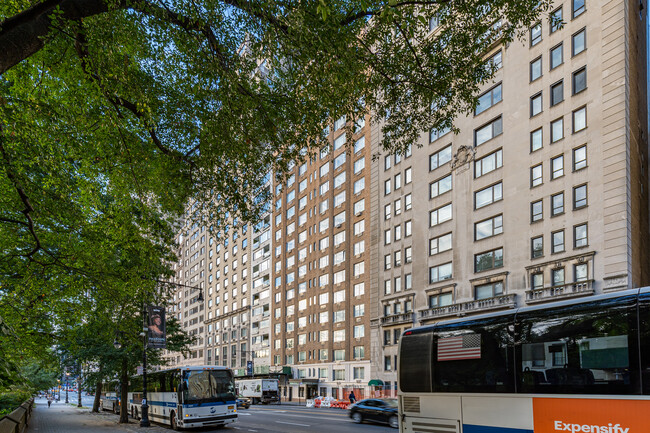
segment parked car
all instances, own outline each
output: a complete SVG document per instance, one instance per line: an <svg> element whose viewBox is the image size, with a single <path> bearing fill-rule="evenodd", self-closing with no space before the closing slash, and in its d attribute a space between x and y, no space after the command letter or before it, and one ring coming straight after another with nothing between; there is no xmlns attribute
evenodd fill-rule
<svg viewBox="0 0 650 433"><path fill-rule="evenodd" d="M349 408L349 415L355 423L361 423L365 421L381 422L389 424L392 428L399 428L398 410L397 399L365 399L353 404Z"/></svg>
<svg viewBox="0 0 650 433"><path fill-rule="evenodd" d="M242 407L247 409L250 408L251 403L251 399L247 397L239 396L238 396L236 400L238 409L239 408Z"/></svg>

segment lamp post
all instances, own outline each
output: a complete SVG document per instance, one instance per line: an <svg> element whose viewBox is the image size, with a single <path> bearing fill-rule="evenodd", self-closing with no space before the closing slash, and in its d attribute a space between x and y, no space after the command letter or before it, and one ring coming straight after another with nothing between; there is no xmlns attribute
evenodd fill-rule
<svg viewBox="0 0 650 433"><path fill-rule="evenodd" d="M69 402L68 393L68 389L69 383L68 385L69 379L69 377L70 373L66 371L65 374L66 378L65 383L66 390L65 388L66 396L66 398L65 403L68 404Z"/></svg>
<svg viewBox="0 0 650 433"><path fill-rule="evenodd" d="M57 399L57 400L61 400L60 399L61 380L57 379L58 398Z"/></svg>
<svg viewBox="0 0 650 433"><path fill-rule="evenodd" d="M147 355L146 351L148 344L148 330L149 332L148 324L146 300L143 303L143 333L141 334L143 338L143 382L143 389L141 409L141 414L140 427L150 427L150 422L148 416L147 387ZM203 303L204 299L202 289L201 287L188 286L180 284L175 284L175 285L189 288L195 290L199 289L199 294L196 301Z"/></svg>

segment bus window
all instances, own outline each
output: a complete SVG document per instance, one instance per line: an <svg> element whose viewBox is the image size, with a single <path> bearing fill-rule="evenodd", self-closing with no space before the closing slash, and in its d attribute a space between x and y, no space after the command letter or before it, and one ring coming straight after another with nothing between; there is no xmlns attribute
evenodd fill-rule
<svg viewBox="0 0 650 433"><path fill-rule="evenodd" d="M217 401L235 401L235 394L234 381L230 371L218 370L189 370L184 372L184 386L183 393L184 403Z"/></svg>
<svg viewBox="0 0 650 433"><path fill-rule="evenodd" d="M626 297L572 305L549 310L539 310L518 314L516 327L518 335L517 360L517 391L527 393L545 393L630 394L639 393L636 345L636 320L634 295Z"/></svg>
<svg viewBox="0 0 650 433"><path fill-rule="evenodd" d="M512 314L504 314L495 317L454 323L437 327L434 332L435 336L432 355L433 361L433 392L494 392L501 393L514 392L514 375L512 370L514 347L514 318Z"/></svg>
<svg viewBox="0 0 650 433"><path fill-rule="evenodd" d="M402 335L400 349L399 382L401 390L405 392L431 392L431 355L433 336L432 332Z"/></svg>

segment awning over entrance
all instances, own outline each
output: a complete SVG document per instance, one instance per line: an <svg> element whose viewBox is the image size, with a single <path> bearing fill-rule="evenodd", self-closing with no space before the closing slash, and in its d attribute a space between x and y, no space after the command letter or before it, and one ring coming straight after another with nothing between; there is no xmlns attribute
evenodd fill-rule
<svg viewBox="0 0 650 433"><path fill-rule="evenodd" d="M377 379L373 379L368 382L368 386L384 386L384 382L381 380Z"/></svg>

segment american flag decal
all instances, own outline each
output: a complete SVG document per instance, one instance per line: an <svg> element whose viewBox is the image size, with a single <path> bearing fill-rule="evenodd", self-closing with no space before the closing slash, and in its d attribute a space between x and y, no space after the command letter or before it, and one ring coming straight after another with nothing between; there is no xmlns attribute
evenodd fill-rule
<svg viewBox="0 0 650 433"><path fill-rule="evenodd" d="M481 359L481 338L479 334L470 334L462 336L445 338L438 339L437 358L438 361L477 359Z"/></svg>

